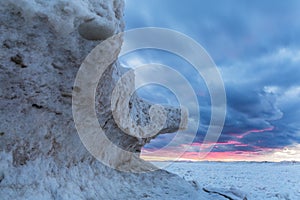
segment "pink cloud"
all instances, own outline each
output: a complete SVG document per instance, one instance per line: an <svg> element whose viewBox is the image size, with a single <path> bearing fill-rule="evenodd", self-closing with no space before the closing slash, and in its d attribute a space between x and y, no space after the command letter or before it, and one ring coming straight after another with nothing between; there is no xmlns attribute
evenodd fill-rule
<svg viewBox="0 0 300 200"><path fill-rule="evenodd" d="M245 137L245 136L250 134L253 133L259 133L268 131L272 131L274 128L274 126L271 127L263 129L256 129L250 130L241 134L231 134L234 135L236 138L241 139Z"/></svg>
<svg viewBox="0 0 300 200"><path fill-rule="evenodd" d="M230 150L226 151L213 151L206 154L204 150L212 150L208 148L214 145L216 149L217 148L222 148L226 149L226 146L229 145L236 147L246 147L250 145L236 140L228 140L228 141L212 143L208 143L204 145L199 142L195 142L191 144L182 144L176 147L170 147L159 149L144 149L142 152L142 158L149 160L187 160L198 161L202 160L217 161L243 161L260 160L261 157L271 152L281 150L278 148L268 148L255 146L251 146L253 150L233 151ZM268 131L272 131L274 128L273 126L268 128L262 129L256 129L250 130L239 135L235 134L234 135L236 139L241 139L247 135L253 133L260 133ZM201 156L205 154L205 157ZM201 152L199 153L200 148Z"/></svg>

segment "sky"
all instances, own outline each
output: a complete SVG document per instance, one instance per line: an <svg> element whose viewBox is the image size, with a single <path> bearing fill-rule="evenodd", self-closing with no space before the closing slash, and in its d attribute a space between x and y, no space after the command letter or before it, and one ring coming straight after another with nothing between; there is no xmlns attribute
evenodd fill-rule
<svg viewBox="0 0 300 200"><path fill-rule="evenodd" d="M161 27L178 31L192 38L204 47L217 66L225 85L227 104L226 120L220 138L210 153L200 160L240 161L271 161L294 160L300 161L300 74L300 15L300 1L295 0L279 1L274 0L258 1L235 0L221 1L214 0L206 1L190 0L186 1L176 0L125 0L125 18L126 30L144 27ZM177 159L176 152L184 151L179 160L199 160L199 149L206 133L211 115L211 105L209 93L202 77L196 74L192 66L181 58L168 52L148 49L128 54L121 59L121 63L127 66L132 67L147 63L161 63L172 67L177 70L189 81L197 95L198 102L200 109L200 124L192 143L187 142L191 136L188 129L182 133L187 139L181 141L175 145L168 146L169 142L174 138L174 134L165 134L158 137L145 146L142 152L142 157L148 160L168 160ZM154 102L163 104L178 105L178 100L172 91L157 85L150 85L140 89L138 93L143 97ZM190 105L189 119L192 124L198 114ZM177 81L173 79L174 87L181 89L182 85ZM185 95L183 87L180 95ZM160 75L169 76L163 71ZM154 153L160 148L160 153Z"/></svg>

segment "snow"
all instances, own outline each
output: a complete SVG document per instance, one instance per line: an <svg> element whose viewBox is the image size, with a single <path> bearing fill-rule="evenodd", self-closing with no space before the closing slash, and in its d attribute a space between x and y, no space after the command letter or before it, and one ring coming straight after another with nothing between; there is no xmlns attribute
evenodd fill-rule
<svg viewBox="0 0 300 200"><path fill-rule="evenodd" d="M79 25L79 30L80 34L87 39L98 39L98 35L110 36L113 32L120 32L124 27L122 19L121 21L123 5L123 1L99 0L76 0L72 1L66 0L44 1L38 0L18 0L17 2L14 0L6 0L0 2L2 7L8 7L21 10L22 16L26 19L26 23L30 24L37 17L41 17L46 19L49 22L56 32L66 35L74 31Z"/></svg>
<svg viewBox="0 0 300 200"><path fill-rule="evenodd" d="M101 41L93 41L89 40L105 38L106 34L89 35L88 31L94 31L94 26L107 30L122 31L124 23L121 19L123 0L76 0L72 1L60 0L51 1L31 0L0 0L0 50L0 78L1 92L0 111L0 200L17 199L60 199L113 199L197 199L198 192L187 182L178 176L162 170L139 174L120 172L105 166L91 155L83 145L75 129L72 112L72 89L76 74L83 60L88 54ZM95 23L90 23L90 16L94 18ZM108 80L105 84L112 84Z"/></svg>
<svg viewBox="0 0 300 200"><path fill-rule="evenodd" d="M217 196L221 199L227 199L217 194L218 193L223 194L233 199L241 199L245 198L249 200L261 200L270 199L274 200L281 199L300 199L300 162L278 162L280 163L256 162L174 162L165 169L171 172L177 174L185 179L189 181L195 181L199 188L198 191L205 194L204 190L212 192L216 192L210 194L211 199L217 199Z"/></svg>
<svg viewBox="0 0 300 200"><path fill-rule="evenodd" d="M72 1L64 0L47 1L35 0L1 0L0 4L1 34L0 40L2 53L0 57L1 102L1 116L0 165L0 199L142 199L223 199L227 197L234 199L289 199L299 199L299 164L282 163L278 164L228 163L176 163L166 168L187 180L162 170L146 173L135 174L116 171L103 165L92 157L86 150L80 141L73 123L70 95L76 73L82 61L98 42L89 40L103 39L114 32L121 32L124 28L122 13L123 1L101 0L76 0ZM10 62L13 57L19 58L20 62ZM90 31L95 31L93 35Z"/></svg>
<svg viewBox="0 0 300 200"><path fill-rule="evenodd" d="M100 163L96 161L86 161L78 163L74 166L65 167L57 165L52 159L39 158L21 167L14 167L12 164L12 155L4 152L0 152L0 200L6 200L13 199L18 200L31 199L29 200L52 199L66 200L71 199L99 199L112 200L125 199L129 200L144 199L158 200L163 199L176 199L180 200L187 199L200 199L197 192L190 184L179 177L168 172L160 170L153 172L136 174L120 172L104 166Z"/></svg>

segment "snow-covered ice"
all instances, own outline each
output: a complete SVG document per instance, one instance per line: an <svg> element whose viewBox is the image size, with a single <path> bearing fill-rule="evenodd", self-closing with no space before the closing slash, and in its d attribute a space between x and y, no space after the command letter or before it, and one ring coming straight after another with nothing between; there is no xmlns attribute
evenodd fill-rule
<svg viewBox="0 0 300 200"><path fill-rule="evenodd" d="M211 192L209 196L213 199L245 199L249 200L282 199L289 200L287 199L295 200L300 199L300 162L290 162L268 163L264 162L260 163L254 162L174 162L165 169L177 174L187 180L192 182L198 189L199 192L204 193Z"/></svg>

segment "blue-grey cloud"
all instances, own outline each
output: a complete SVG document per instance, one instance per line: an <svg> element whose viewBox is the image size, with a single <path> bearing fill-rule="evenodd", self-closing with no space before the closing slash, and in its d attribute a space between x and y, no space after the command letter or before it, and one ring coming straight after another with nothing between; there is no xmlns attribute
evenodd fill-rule
<svg viewBox="0 0 300 200"><path fill-rule="evenodd" d="M299 8L300 2L296 0L282 1L278 0L272 1L239 1L235 0L223 1L211 0L213 1L205 1L191 0L188 2L183 2L179 0L167 0L163 1L157 0L150 1L128 0L125 15L126 22L128 29L146 26L152 26L165 27L177 30L187 34L194 38L204 46L210 53L216 61L225 61L230 62L234 59L246 59L250 56L256 56L265 53L270 52L275 48L286 46L293 46L298 47L300 43L298 35L300 35L300 25L297 20L300 16Z"/></svg>
<svg viewBox="0 0 300 200"><path fill-rule="evenodd" d="M227 151L231 150L248 151L257 151L263 148L277 148L300 143L300 66L300 24L298 20L300 16L300 1L295 0L281 1L238 1L234 0L224 1L203 1L193 0L186 2L175 0L155 1L127 0L125 16L127 29L149 26L165 27L180 31L190 36L204 46L218 65L225 83L228 107L225 125L219 143L234 140L246 145L237 145L231 144L226 147L215 148L214 151ZM159 62L163 61L168 65L181 70L181 73L188 77L197 93L201 112L201 124L195 141L201 142L205 135L210 117L210 102L208 93L204 83L197 83L202 80L194 76L195 72L184 62L159 52L155 56L143 54L145 58ZM162 145L166 145L168 136L162 136L153 144L156 148Z"/></svg>

